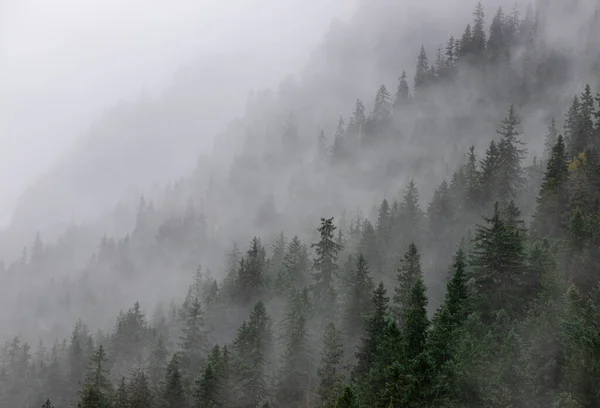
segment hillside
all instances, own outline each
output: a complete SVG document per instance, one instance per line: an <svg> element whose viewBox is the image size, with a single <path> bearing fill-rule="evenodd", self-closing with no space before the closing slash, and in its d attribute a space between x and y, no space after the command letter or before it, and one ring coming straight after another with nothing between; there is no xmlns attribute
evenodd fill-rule
<svg viewBox="0 0 600 408"><path fill-rule="evenodd" d="M0 355L0 407L57 407L342 407L594 407L600 405L600 367L598 241L600 206L600 4L592 1L543 1L522 10L478 4L474 10L458 1L426 14L426 6L363 1L351 21L334 23L300 76L283 80L278 89L252 92L242 114L216 136L211 152L201 154L193 171L176 168L177 143L163 134L185 134L186 141L204 122L182 106L169 106L169 97L116 108L96 131L101 138L84 139L69 164L48 177L46 190L56 188L53 177L70 185L53 206L68 215L62 200L81 206L110 209L129 185L137 186L97 222L71 223L59 239L45 242L39 234L16 261L0 265L0 327L7 342ZM149 151L163 153L121 176L140 140L128 135L142 132ZM15 218L35 222L35 202L48 193L41 184L26 195ZM446 13L458 6L464 22L456 27ZM184 146L191 158L201 149ZM141 180L160 179L160 183L144 186ZM42 340L34 351L27 345Z"/></svg>

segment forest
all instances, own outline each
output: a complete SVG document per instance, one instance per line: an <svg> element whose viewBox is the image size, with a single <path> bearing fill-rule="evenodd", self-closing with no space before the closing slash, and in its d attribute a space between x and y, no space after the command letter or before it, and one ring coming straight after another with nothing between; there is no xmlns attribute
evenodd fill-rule
<svg viewBox="0 0 600 408"><path fill-rule="evenodd" d="M422 45L410 77L400 66L394 88L381 85L367 102L353 97L343 102L352 109L348 117L329 117L322 127L318 101L301 110L313 92L307 84L284 83L278 97L264 91L250 96L245 114L220 135L213 159L202 158L194 174L135 197L137 207L117 206L111 219L120 230L74 225L54 242L44 243L39 232L18 260L0 265L1 295L15 302L0 312L3 321L20 322L15 333L0 325L0 408L275 408L526 407L589 408L600 406L600 52L600 5L586 17L577 47L553 48L546 36L564 5L542 0L533 8L497 9L489 19L481 2L462 33L450 36L430 57ZM334 89L340 84L330 83L321 92Z"/></svg>

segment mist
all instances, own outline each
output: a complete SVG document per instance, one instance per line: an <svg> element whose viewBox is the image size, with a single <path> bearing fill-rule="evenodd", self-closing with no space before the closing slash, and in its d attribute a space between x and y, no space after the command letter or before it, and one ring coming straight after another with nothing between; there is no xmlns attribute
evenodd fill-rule
<svg viewBox="0 0 600 408"><path fill-rule="evenodd" d="M600 5L597 0L541 0L527 5L505 0L463 1L325 0L316 5L298 0L130 2L38 1L3 2L0 17L0 343L0 406L181 408L225 406L235 408L317 407L598 406L600 395L584 383L599 380L600 277L598 273L600 200Z"/></svg>

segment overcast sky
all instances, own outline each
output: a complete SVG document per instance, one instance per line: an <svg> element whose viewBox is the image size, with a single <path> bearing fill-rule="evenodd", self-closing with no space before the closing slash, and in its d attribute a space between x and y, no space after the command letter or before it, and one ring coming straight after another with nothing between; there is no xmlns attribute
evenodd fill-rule
<svg viewBox="0 0 600 408"><path fill-rule="evenodd" d="M319 0L319 8L312 2L291 0L0 0L0 226L7 223L18 195L43 172L51 167L102 111L122 99L135 99L143 90L152 95L166 88L178 66L203 55L240 50L256 50L257 57L265 60L265 78L271 78L274 83L306 61L309 52L316 45L334 17L347 18L355 0ZM248 86L260 86L268 84L249 84Z"/></svg>

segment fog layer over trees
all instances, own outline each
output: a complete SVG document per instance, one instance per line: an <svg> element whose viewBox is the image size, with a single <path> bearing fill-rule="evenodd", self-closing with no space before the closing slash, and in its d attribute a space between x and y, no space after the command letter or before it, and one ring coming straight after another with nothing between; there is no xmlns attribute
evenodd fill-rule
<svg viewBox="0 0 600 408"><path fill-rule="evenodd" d="M97 125L96 134L82 141L81 154L24 194L3 242L17 241L18 232L31 230L30 244L0 264L0 341L0 407L156 408L357 407L600 407L600 234L600 4L596 1L540 0L533 5L449 3L431 11L424 6L379 0L361 2L349 22L335 21L299 77L286 78L277 89L251 92L243 114L215 137L213 151L200 156L193 173L122 196L117 169L144 169L151 165L130 166L126 152L144 148L173 132L196 132L202 125L194 121L194 111L182 111L168 96L117 106ZM31 224L65 212L43 214L44 197L58 209L72 198L49 193L54 181L71 174L100 147L113 167L78 173L70 194L79 205L104 199L84 221L73 221L54 238L44 239L44 229ZM460 25L443 16L452 6L464 10ZM129 175L143 185L152 177ZM111 135L119 144L98 142Z"/></svg>

